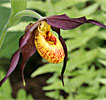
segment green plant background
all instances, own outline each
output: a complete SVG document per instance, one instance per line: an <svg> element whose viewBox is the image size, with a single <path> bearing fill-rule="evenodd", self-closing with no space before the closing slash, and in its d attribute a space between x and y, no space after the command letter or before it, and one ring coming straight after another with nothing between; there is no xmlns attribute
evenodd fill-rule
<svg viewBox="0 0 106 100"><path fill-rule="evenodd" d="M43 90L48 92L45 93L46 96L59 100L106 100L106 29L101 28L97 26L89 24L85 24L73 30L61 30L61 34L66 41L66 43L68 50L68 61L66 70L64 75L65 87L63 87L60 79L59 78L62 66L62 62L61 64L53 64L49 63L39 68L33 73L32 72L32 76L36 77L37 76L45 73L52 72L54 73L53 76L48 79L47 82L49 85L43 87ZM85 16L89 19L94 19L99 21L106 25L106 0L27 0L27 9L32 9L38 12L43 16L48 16L60 14L66 14L72 18L76 18L80 17ZM18 49L18 45L19 39L24 33L25 27L26 26L31 22L36 22L32 19L34 18L27 17L23 17L25 18L22 18L21 22L17 24L10 28L9 29L2 47L0 51L0 79L1 79L5 76L6 72L2 63L4 63L8 65L9 63L8 59L10 60L13 53ZM11 1L5 0L1 0L0 3L0 34L1 34L3 27L7 22L8 18L9 18L11 9L10 2ZM3 100L12 99L11 92L11 86L9 82L9 80L7 80L0 89L0 100ZM19 90L17 99L26 99L26 93L24 89L20 89L22 90ZM62 90L66 93L68 94L66 98L63 97L65 96L60 95L60 90ZM32 96L30 94L27 98L29 100L33 100ZM7 67L6 71L9 67L10 66L7 66ZM48 90L53 90L55 91L50 91Z"/></svg>

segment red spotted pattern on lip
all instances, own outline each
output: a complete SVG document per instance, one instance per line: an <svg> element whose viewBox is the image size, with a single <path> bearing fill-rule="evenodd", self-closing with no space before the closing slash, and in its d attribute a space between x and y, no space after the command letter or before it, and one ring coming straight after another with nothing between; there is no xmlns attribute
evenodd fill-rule
<svg viewBox="0 0 106 100"><path fill-rule="evenodd" d="M35 44L38 51L41 56L48 61L52 63L59 63L63 61L65 56L64 51L62 45L60 41L54 34L50 32L50 25L48 25L44 20L43 22L39 24L38 29L37 31L36 29L35 40Z"/></svg>

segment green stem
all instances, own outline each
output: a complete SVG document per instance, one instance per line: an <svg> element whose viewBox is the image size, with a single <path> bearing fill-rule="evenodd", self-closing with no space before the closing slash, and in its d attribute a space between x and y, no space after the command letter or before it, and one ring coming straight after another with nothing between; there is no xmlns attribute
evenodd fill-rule
<svg viewBox="0 0 106 100"><path fill-rule="evenodd" d="M14 16L13 17L11 16L8 22L4 27L0 38L0 50L1 48L1 47L4 41L8 28L13 25L17 23L18 22L20 21L18 20L24 16L28 16L33 17L38 19L42 19L45 17L43 17L39 14L33 11L29 10L23 10L19 12ZM10 24L11 22L11 26Z"/></svg>
<svg viewBox="0 0 106 100"><path fill-rule="evenodd" d="M42 17L41 15L33 11L29 10L24 10L22 11L21 11L14 16L12 20L16 21L18 19L24 16L28 16L33 17L39 19L43 18Z"/></svg>
<svg viewBox="0 0 106 100"><path fill-rule="evenodd" d="M4 41L7 31L10 26L10 24L8 22L4 27L2 33L1 32L0 43L0 50L1 48L1 47Z"/></svg>

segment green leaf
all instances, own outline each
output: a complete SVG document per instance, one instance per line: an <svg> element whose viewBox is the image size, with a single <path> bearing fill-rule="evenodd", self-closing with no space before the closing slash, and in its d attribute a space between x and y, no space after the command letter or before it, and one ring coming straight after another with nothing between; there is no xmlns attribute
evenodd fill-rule
<svg viewBox="0 0 106 100"><path fill-rule="evenodd" d="M98 57L102 59L106 59L106 48L100 48L98 49L99 51Z"/></svg>
<svg viewBox="0 0 106 100"><path fill-rule="evenodd" d="M66 7L76 6L74 5L78 4L82 2L86 2L88 0L61 0L55 4L54 7L56 13L59 12L57 13L64 11L66 9L68 8Z"/></svg>
<svg viewBox="0 0 106 100"><path fill-rule="evenodd" d="M105 21L106 20L106 13L102 12L102 15ZM106 21L105 22L106 22Z"/></svg>
<svg viewBox="0 0 106 100"><path fill-rule="evenodd" d="M79 47L83 45L87 45L86 44L89 40L97 35L97 30L98 32L99 27L95 26L93 27L88 29L82 32L84 33L82 34L81 35L76 37L76 38L71 40L71 39L67 41L66 42L66 43L68 50L69 51ZM68 32L67 34L69 34ZM79 41L80 41L80 42L79 43Z"/></svg>
<svg viewBox="0 0 106 100"><path fill-rule="evenodd" d="M4 41L8 28L14 24L12 23L15 23L14 19L13 21L12 19L14 15L20 11L25 9L26 7L27 0L11 0L11 8L12 6L10 17L8 20L7 24L5 25L2 31L2 33L0 37L0 50L1 48L1 47Z"/></svg>
<svg viewBox="0 0 106 100"><path fill-rule="evenodd" d="M43 12L47 12L48 10L47 2L46 1L44 2L41 0L37 1L39 0L36 1L30 0L28 0L27 7L29 9L35 9Z"/></svg>
<svg viewBox="0 0 106 100"><path fill-rule="evenodd" d="M106 60L103 60L99 59L98 61L106 67Z"/></svg>
<svg viewBox="0 0 106 100"><path fill-rule="evenodd" d="M93 62L94 59L97 57L97 54L98 54L98 49L95 49L87 52L87 51L85 52L85 51L82 51L80 52L80 51L77 51L76 52L70 55L72 57L68 60L67 70L70 71L76 68L77 67L84 64L87 63L89 64L90 62ZM89 62L89 63L88 62Z"/></svg>
<svg viewBox="0 0 106 100"><path fill-rule="evenodd" d="M2 47L0 51L0 57L2 57L11 58L11 57L16 50L18 49L19 45L18 46L19 42L19 38L22 36L22 32L18 31L19 32L16 32L12 31L14 32L9 32L6 37Z"/></svg>
<svg viewBox="0 0 106 100"><path fill-rule="evenodd" d="M2 87L0 87L0 100L12 99L11 95L10 94L11 94L11 86L10 86L10 83L8 79L3 85ZM1 70L1 68L0 68L0 80L4 77L5 73L3 72L3 70ZM1 66L0 66L1 67Z"/></svg>
<svg viewBox="0 0 106 100"><path fill-rule="evenodd" d="M27 98L27 100L33 100L33 97L30 95L28 95Z"/></svg>
<svg viewBox="0 0 106 100"><path fill-rule="evenodd" d="M98 37L102 39L106 40L106 35L105 31L101 31L99 32L98 33Z"/></svg>
<svg viewBox="0 0 106 100"><path fill-rule="evenodd" d="M7 22L9 17L10 11L11 10L4 7L1 7L0 5L0 22L3 24L0 24L0 36L2 32L2 30L4 26Z"/></svg>
<svg viewBox="0 0 106 100"><path fill-rule="evenodd" d="M6 3L2 3L0 6L3 7L7 8L11 8L11 6L10 2Z"/></svg>
<svg viewBox="0 0 106 100"><path fill-rule="evenodd" d="M88 16L95 12L97 9L99 5L96 3L94 4L93 4L89 6L81 11L80 10L81 16L85 15L83 16Z"/></svg>
<svg viewBox="0 0 106 100"><path fill-rule="evenodd" d="M106 85L106 78L102 78L98 79L98 81L99 82Z"/></svg>
<svg viewBox="0 0 106 100"><path fill-rule="evenodd" d="M59 64L52 64L51 63L44 65L44 66L39 68L34 72L32 73L31 77L36 77L38 75L43 74L49 72L58 72L56 71L60 72L62 67L61 63Z"/></svg>
<svg viewBox="0 0 106 100"><path fill-rule="evenodd" d="M57 100L58 100L65 100L61 98L61 99L59 98L62 96L59 96L59 91L52 91L54 92L50 92L46 93L46 96L48 96Z"/></svg>
<svg viewBox="0 0 106 100"><path fill-rule="evenodd" d="M12 15L13 16L17 13L21 11L26 9L27 1L28 0L11 0L11 3Z"/></svg>
<svg viewBox="0 0 106 100"><path fill-rule="evenodd" d="M64 88L65 91L69 93L73 91L76 91L74 90L81 86L82 83L87 82L92 79L93 79L93 78L97 73L93 71L95 70L89 70L91 71L87 71L87 72L77 76L78 77L71 78L73 79L68 79L66 76L64 80L65 82L65 88L63 87L61 82L60 80L54 81L53 84L51 84L43 88L45 90L59 89L63 89ZM94 72L94 73L93 74L93 72Z"/></svg>
<svg viewBox="0 0 106 100"><path fill-rule="evenodd" d="M99 48L99 51L102 53L104 53L102 54L106 56L106 48Z"/></svg>
<svg viewBox="0 0 106 100"><path fill-rule="evenodd" d="M100 6L103 11L106 11L106 1L104 0L95 0Z"/></svg>
<svg viewBox="0 0 106 100"><path fill-rule="evenodd" d="M11 25L12 25L17 22L20 21L21 18L17 20L19 21L17 21L14 19L13 18L17 13L21 11L26 9L27 4L27 0L11 0L11 14L9 19L9 23L11 23ZM16 21L16 22L15 23L15 21Z"/></svg>
<svg viewBox="0 0 106 100"><path fill-rule="evenodd" d="M18 94L17 99L20 99L18 100L22 99L26 100L26 93L24 89L20 89L22 90L19 90Z"/></svg>

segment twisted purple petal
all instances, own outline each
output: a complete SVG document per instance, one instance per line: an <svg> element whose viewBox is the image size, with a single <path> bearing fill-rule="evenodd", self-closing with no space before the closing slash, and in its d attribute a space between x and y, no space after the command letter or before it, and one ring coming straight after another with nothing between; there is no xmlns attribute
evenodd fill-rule
<svg viewBox="0 0 106 100"><path fill-rule="evenodd" d="M30 57L36 52L36 48L34 42L35 36L34 32L30 34L32 34L32 35L30 39L28 40L27 44L25 44L21 49L20 47L22 54L22 61L21 65L22 77L23 82L25 82L24 79L24 69L27 62Z"/></svg>
<svg viewBox="0 0 106 100"><path fill-rule="evenodd" d="M22 52L23 58L22 65L21 63L22 73L22 78L24 81L23 71L26 63L31 56L35 53L36 49L35 45L34 44L34 36L36 35L32 35L32 31L33 33L36 28L38 24L38 22L34 23L36 24L30 24L26 27L25 32L25 33L21 38L19 42L19 46L20 46L19 50L16 51L12 57L10 64L10 67L6 75L0 82L0 86L4 83L11 73L13 72L17 65L19 60L20 54L20 52Z"/></svg>
<svg viewBox="0 0 106 100"><path fill-rule="evenodd" d="M66 30L73 29L85 23L91 23L97 25L101 27L106 28L106 25L104 25L99 22L94 20L89 20L85 18L87 17L74 18L70 18L65 14L63 15L57 15L51 16L46 18L46 20L48 23L49 24L54 27L55 27Z"/></svg>
<svg viewBox="0 0 106 100"><path fill-rule="evenodd" d="M0 82L0 86L4 83L11 73L13 72L17 65L19 60L20 54L19 50L17 50L12 57L9 70L8 71L6 75Z"/></svg>
<svg viewBox="0 0 106 100"><path fill-rule="evenodd" d="M63 76L66 68L67 62L68 53L67 52L67 47L64 40L60 34L59 38L62 44L65 54L65 56L63 66L61 73L62 81L64 87L64 85Z"/></svg>
<svg viewBox="0 0 106 100"><path fill-rule="evenodd" d="M25 32L25 33L21 38L19 42L20 51L22 52L22 60L21 67L22 77L23 83L25 83L24 76L24 69L27 62L30 57L36 52L36 48L34 43L35 31L36 27L37 29L38 23L39 22L37 22L33 24L31 23L26 27Z"/></svg>
<svg viewBox="0 0 106 100"><path fill-rule="evenodd" d="M106 25L104 25L97 21L93 20L88 20L88 23L91 23L97 25L101 27L106 28Z"/></svg>
<svg viewBox="0 0 106 100"><path fill-rule="evenodd" d="M68 53L67 52L67 47L64 40L60 34L60 29L56 27L53 27L52 25L52 30L58 33L59 37L59 39L63 47L65 54L65 56L63 66L61 73L61 77L63 86L64 86L64 79L63 81L64 73L66 68L67 62Z"/></svg>

